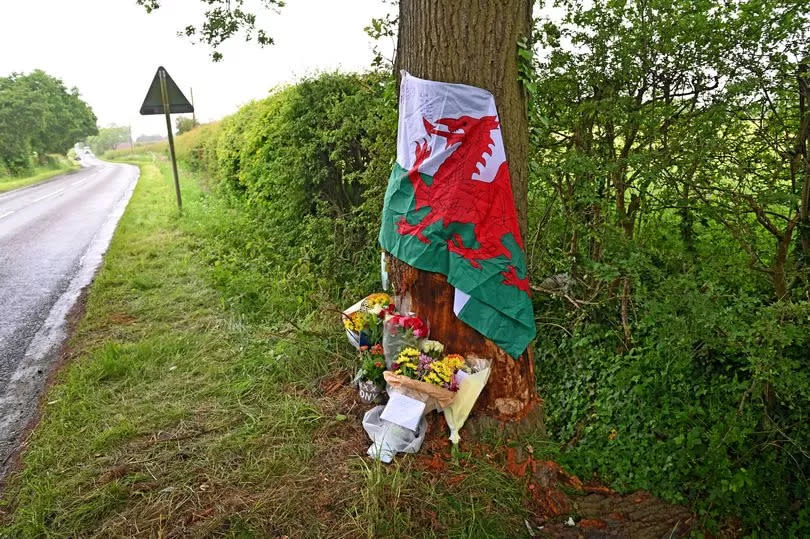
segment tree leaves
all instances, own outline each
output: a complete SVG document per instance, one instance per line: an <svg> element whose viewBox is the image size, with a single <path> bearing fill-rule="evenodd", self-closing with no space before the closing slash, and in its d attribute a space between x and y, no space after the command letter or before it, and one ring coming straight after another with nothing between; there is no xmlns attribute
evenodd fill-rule
<svg viewBox="0 0 810 539"><path fill-rule="evenodd" d="M39 69L27 75L16 74L0 79L0 168L5 168L13 174L21 173L31 168L34 151L41 160L48 153L65 153L75 142L97 132L96 117L90 108L81 98L76 88L67 89L61 81Z"/></svg>
<svg viewBox="0 0 810 539"><path fill-rule="evenodd" d="M203 19L201 23L186 25L177 35L191 38L193 42L209 45L212 49L211 56L214 61L219 61L224 57L218 49L227 40L239 34L243 35L246 42L254 41L261 46L273 44L273 39L261 28L257 27L257 14L244 8L245 0L200 0L206 8L203 14ZM137 4L143 6L147 13L151 13L161 8L161 0L136 0ZM284 0L259 0L262 8L276 10L284 6Z"/></svg>

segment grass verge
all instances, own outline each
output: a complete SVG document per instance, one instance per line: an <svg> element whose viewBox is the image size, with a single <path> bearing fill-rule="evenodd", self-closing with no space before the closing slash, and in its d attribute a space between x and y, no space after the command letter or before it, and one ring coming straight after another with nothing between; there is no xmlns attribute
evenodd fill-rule
<svg viewBox="0 0 810 539"><path fill-rule="evenodd" d="M20 178L16 177L0 177L0 193L9 191L42 182L64 173L79 169L79 165L64 157L60 157L58 163L58 168L39 168L35 169L34 174L30 176Z"/></svg>
<svg viewBox="0 0 810 539"><path fill-rule="evenodd" d="M337 318L314 315L294 327L282 321L264 326L229 310L215 287L206 255L210 230L235 213L186 177L183 183L184 213L175 211L171 176L164 162L141 160L141 178L90 292L85 316L69 344L69 361L45 399L41 421L30 439L19 472L10 477L0 505L0 536L183 536L188 535L265 536L513 536L525 533L524 519L530 515L524 482L516 481L500 466L480 447L446 458L445 434L435 432L421 456L399 458L393 466L383 466L364 457L368 442L360 424L365 410L346 383L355 360L344 340Z"/></svg>

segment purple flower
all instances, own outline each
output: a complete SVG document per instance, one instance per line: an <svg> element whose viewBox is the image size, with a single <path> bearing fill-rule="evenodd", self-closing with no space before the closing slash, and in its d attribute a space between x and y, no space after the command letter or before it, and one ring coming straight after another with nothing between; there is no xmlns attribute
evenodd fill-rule
<svg viewBox="0 0 810 539"><path fill-rule="evenodd" d="M433 358L423 353L419 357L418 367L420 371L426 371L434 360Z"/></svg>

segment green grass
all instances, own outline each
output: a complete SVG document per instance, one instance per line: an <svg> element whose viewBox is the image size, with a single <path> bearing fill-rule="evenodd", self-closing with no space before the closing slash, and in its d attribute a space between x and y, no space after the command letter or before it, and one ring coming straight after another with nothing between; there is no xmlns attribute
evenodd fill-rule
<svg viewBox="0 0 810 539"><path fill-rule="evenodd" d="M215 286L205 253L211 228L233 211L205 193L187 174L183 179L184 213L176 211L171 178L164 162L140 157L142 176L88 297L86 314L70 342L70 359L46 397L42 418L23 455L21 471L11 477L0 504L0 537L153 536L208 535L241 536L329 536L333 537L416 536L500 537L525 534L525 484L514 480L485 455L451 458L442 472L430 471L423 457L399 457L394 465L384 466L365 457L368 441L360 425L364 410L345 383L355 362L336 318L313 315L303 322L305 333L280 321L264 326L229 310Z"/></svg>
<svg viewBox="0 0 810 539"><path fill-rule="evenodd" d="M24 177L4 176L0 176L0 193L9 191L42 182L64 173L79 169L79 165L63 156L58 156L56 167L37 167L32 175Z"/></svg>

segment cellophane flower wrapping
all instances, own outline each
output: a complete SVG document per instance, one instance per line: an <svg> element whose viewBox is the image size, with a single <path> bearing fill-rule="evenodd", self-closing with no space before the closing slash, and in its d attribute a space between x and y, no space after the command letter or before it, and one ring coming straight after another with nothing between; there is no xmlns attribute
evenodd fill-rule
<svg viewBox="0 0 810 539"><path fill-rule="evenodd" d="M403 349L407 347L412 347L418 349L421 341L429 336L429 327L427 323L412 314L407 315L393 315L386 318L383 329L383 337L382 341L387 368L390 369L392 364Z"/></svg>
<svg viewBox="0 0 810 539"><path fill-rule="evenodd" d="M450 439L453 444L458 444L460 437L459 433L487 382L491 371L491 360L474 357L467 357L466 362L470 369L470 373L463 373L458 381L458 390L454 393L455 397L449 405L443 409L446 421L450 430Z"/></svg>
<svg viewBox="0 0 810 539"><path fill-rule="evenodd" d="M364 298L342 312L342 319L349 342L358 350L363 346L372 346L379 343L383 319L394 310L390 296L384 293L374 293Z"/></svg>

